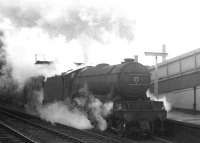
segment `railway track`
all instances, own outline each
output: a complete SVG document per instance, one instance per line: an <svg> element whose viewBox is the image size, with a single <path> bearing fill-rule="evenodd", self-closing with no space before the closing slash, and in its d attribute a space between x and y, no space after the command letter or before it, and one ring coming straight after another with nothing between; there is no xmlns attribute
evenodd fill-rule
<svg viewBox="0 0 200 143"><path fill-rule="evenodd" d="M17 116L17 118L22 118L23 122L27 122L28 121L30 122L38 125L49 130L51 130L52 136L55 136L55 134L61 134L62 137L67 138L68 138L68 142L75 142L94 143L92 142L99 143L103 143L101 142L110 143L163 143L189 143L187 142L195 143L199 143L200 139L200 126L194 125L187 123L171 120L166 120L165 124L166 134L164 137L152 136L151 139L146 140L142 140L136 141L131 139L123 138L119 137L114 134L111 134L107 132L97 132L89 130L84 130L84 131L65 126L58 124L52 125L47 122L42 120L37 117L29 115L19 111L16 111L11 108L12 109L2 108L0 106L0 115L2 120L2 112L7 112L12 119L16 118L12 116ZM17 140L22 140L24 143L22 135L21 137L17 134L22 132L14 127L16 126L12 126L6 122L4 122L0 121L1 131L0 129L0 134L4 140L9 139L8 134L11 134L11 139L13 138ZM5 129L5 127L3 127L2 123L3 123L16 130L17 132L13 134L13 131L9 131L9 129ZM31 136L35 133L30 133L31 137L27 136L28 138L35 142L42 142L39 140L35 140L34 136ZM71 138L77 141L71 141L70 138ZM7 120L5 117L3 121ZM37 131L39 127L38 126ZM2 136L1 134L2 131ZM7 134L5 133L8 132Z"/></svg>
<svg viewBox="0 0 200 143"><path fill-rule="evenodd" d="M148 137L150 138L137 140L134 142L139 143L173 143L173 142L167 139L161 137L155 136L152 136ZM128 141L135 140L131 138L132 137L126 138L122 138L113 133L107 132L100 132L96 131L96 132L105 136L111 137L116 139L120 140L125 143ZM93 132L95 132L94 130Z"/></svg>
<svg viewBox="0 0 200 143"><path fill-rule="evenodd" d="M161 143L159 142L166 143L172 143L174 142L167 139L156 136L151 136L151 140L152 138L154 142L152 143Z"/></svg>
<svg viewBox="0 0 200 143"><path fill-rule="evenodd" d="M77 138L72 138L74 137L64 135L55 131L43 127L37 124L28 122L25 120L23 120L7 112L0 110L1 120L5 125L11 127L16 130L16 131L30 140L32 140L37 143L46 143L44 142L53 143L57 142L62 143L80 143L84 143L83 141Z"/></svg>
<svg viewBox="0 0 200 143"><path fill-rule="evenodd" d="M0 121L0 142L3 143L13 143L11 142L15 143L13 142L18 143L34 143L37 142L31 139L26 136L25 136L13 128L6 124Z"/></svg>
<svg viewBox="0 0 200 143"><path fill-rule="evenodd" d="M22 113L24 112L15 111L5 108L0 107L0 114L2 110L4 112L5 112L11 116L17 117L18 118L26 122L30 122L32 124L37 124L35 125L40 127L38 128L44 128L51 131L51 132L55 132L55 134L60 134L63 136L69 136L69 137L74 139L78 139L78 142L83 143L81 142L88 143L112 143L171 143L173 142L160 137L152 136L150 139L146 140L142 140L136 141L131 139L123 138L120 137L114 134L106 132L102 132L87 130L79 130L71 127L60 125L62 124L56 124L53 126L47 122L40 119L40 118L28 114Z"/></svg>
<svg viewBox="0 0 200 143"><path fill-rule="evenodd" d="M21 132L27 136L32 138L37 142L65 142L70 142L77 143L75 142L84 143L122 143L122 140L120 140L113 138L94 133L92 133L87 131L83 131L68 127L59 125L53 126L46 122L42 121L35 117L32 118L31 116L23 113L18 112L0 108L0 113L4 123L9 125ZM134 141L129 141L126 143L137 143Z"/></svg>

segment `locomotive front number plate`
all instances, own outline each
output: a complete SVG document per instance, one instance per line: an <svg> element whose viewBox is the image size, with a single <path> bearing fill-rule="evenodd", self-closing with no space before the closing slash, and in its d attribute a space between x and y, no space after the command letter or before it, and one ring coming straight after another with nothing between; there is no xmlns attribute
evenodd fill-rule
<svg viewBox="0 0 200 143"><path fill-rule="evenodd" d="M140 82L140 77L138 76L133 76L132 79L132 84L138 85Z"/></svg>
<svg viewBox="0 0 200 143"><path fill-rule="evenodd" d="M141 75L130 75L129 78L129 84L132 85L146 85L146 80L147 82L146 78L148 77Z"/></svg>

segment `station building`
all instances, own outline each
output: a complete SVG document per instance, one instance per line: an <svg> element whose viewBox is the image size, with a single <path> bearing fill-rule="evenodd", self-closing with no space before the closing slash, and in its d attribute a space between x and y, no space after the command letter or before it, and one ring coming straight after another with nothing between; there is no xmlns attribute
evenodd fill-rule
<svg viewBox="0 0 200 143"><path fill-rule="evenodd" d="M200 112L200 49L196 49L196 50L190 52L171 59L165 61L159 64L158 65L158 70L157 74L158 80L158 96L160 97L165 96L167 99L171 104L173 109L175 109L187 111ZM151 67L150 69L151 75L151 79L152 83L151 86L151 90L153 90L153 82L155 78L155 68Z"/></svg>

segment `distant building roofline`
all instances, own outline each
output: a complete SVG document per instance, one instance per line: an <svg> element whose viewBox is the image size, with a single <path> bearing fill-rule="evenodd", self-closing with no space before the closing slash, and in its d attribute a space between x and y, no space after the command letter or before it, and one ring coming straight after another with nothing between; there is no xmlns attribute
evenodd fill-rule
<svg viewBox="0 0 200 143"><path fill-rule="evenodd" d="M196 54L200 54L200 48L193 50L189 52L185 53L173 58L169 59L168 59L165 61L161 63L158 63L158 67L163 66L167 64L172 63L177 61L191 56ZM148 69L154 69L154 66L152 66Z"/></svg>
<svg viewBox="0 0 200 143"><path fill-rule="evenodd" d="M42 61L38 60L34 63L37 64L47 64L48 65L54 63L51 61Z"/></svg>

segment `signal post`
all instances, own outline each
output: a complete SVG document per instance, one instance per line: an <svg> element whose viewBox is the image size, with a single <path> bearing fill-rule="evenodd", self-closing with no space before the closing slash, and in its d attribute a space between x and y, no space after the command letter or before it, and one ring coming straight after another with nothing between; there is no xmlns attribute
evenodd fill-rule
<svg viewBox="0 0 200 143"><path fill-rule="evenodd" d="M145 52L145 55L148 56L154 56L155 58L155 72L154 87L154 94L157 98L158 96L158 64L157 66L158 62L158 56L161 56L164 62L164 60L165 60L167 55L169 54L165 52L165 47L163 44L163 52Z"/></svg>

